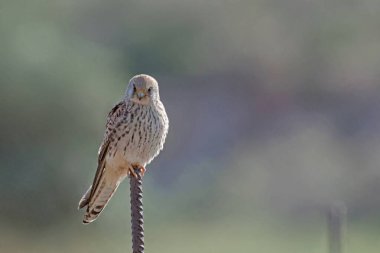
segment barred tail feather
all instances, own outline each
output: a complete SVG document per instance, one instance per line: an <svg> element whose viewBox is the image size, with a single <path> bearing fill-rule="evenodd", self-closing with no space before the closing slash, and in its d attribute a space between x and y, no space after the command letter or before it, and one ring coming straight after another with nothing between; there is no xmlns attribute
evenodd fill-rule
<svg viewBox="0 0 380 253"><path fill-rule="evenodd" d="M93 222L99 215L108 203L111 198L115 192L119 185L119 181L110 180L105 177L103 177L99 183L97 188L91 198L84 202L82 203L87 203L87 208L86 212L84 216L83 223L86 224Z"/></svg>

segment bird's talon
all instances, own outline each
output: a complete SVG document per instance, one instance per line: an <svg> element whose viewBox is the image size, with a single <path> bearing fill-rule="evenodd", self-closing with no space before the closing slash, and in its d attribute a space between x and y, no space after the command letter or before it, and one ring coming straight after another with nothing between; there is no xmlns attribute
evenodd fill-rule
<svg viewBox="0 0 380 253"><path fill-rule="evenodd" d="M140 169L141 177L143 177L146 171L146 169L142 166L140 166L139 169Z"/></svg>
<svg viewBox="0 0 380 253"><path fill-rule="evenodd" d="M131 166L133 167L129 169L129 173L131 176L131 174L136 178L138 179L143 177L146 171L146 170L143 166L135 165L136 166ZM138 174L137 172L138 170Z"/></svg>
<svg viewBox="0 0 380 253"><path fill-rule="evenodd" d="M129 176L131 176L131 175L138 179L138 176L132 167L131 169L130 167L129 172Z"/></svg>

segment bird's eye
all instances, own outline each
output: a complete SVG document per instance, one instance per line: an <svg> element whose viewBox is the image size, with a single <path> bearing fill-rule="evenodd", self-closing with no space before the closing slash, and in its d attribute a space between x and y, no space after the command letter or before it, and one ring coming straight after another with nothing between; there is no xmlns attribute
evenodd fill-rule
<svg viewBox="0 0 380 253"><path fill-rule="evenodd" d="M150 88L152 87L148 88L148 93L151 93L152 92L152 88Z"/></svg>
<svg viewBox="0 0 380 253"><path fill-rule="evenodd" d="M136 88L134 84L133 87L133 91L136 92Z"/></svg>

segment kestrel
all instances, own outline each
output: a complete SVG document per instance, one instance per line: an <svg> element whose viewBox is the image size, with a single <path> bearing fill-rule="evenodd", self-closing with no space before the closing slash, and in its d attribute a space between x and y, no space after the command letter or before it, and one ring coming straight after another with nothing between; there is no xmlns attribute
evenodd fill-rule
<svg viewBox="0 0 380 253"><path fill-rule="evenodd" d="M138 168L143 176L146 170L145 166L151 162L159 153L162 149L168 132L169 122L164 106L161 101L159 95L159 89L157 81L149 75L142 74L133 77L129 82L124 98L110 112L107 119L105 135L98 152L98 166L93 183L81 199L79 203L79 208L88 207L84 216L83 223L89 223L95 220L107 204L124 178L129 175L137 177L134 168Z"/></svg>

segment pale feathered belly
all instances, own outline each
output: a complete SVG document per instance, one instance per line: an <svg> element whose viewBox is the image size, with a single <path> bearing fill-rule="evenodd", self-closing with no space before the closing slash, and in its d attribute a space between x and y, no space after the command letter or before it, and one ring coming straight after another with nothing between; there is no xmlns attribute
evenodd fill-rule
<svg viewBox="0 0 380 253"><path fill-rule="evenodd" d="M153 135L149 138L136 134L133 139L128 139L122 140L121 144L125 145L122 150L122 154L124 158L132 164L136 163L144 166L152 161L154 157L158 155L158 154L162 148L163 141L162 134L157 134L156 138Z"/></svg>

